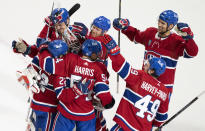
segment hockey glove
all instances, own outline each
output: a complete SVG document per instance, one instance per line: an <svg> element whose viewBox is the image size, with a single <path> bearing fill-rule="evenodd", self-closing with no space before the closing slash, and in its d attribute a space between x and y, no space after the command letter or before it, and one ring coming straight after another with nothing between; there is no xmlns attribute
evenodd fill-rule
<svg viewBox="0 0 205 131"><path fill-rule="evenodd" d="M178 34L182 36L182 38L186 40L193 39L193 33L188 25L189 24L183 23L177 23L177 25L175 29Z"/></svg>
<svg viewBox="0 0 205 131"><path fill-rule="evenodd" d="M72 86L73 91L77 94L75 95L85 95L83 94L87 95L89 91L91 91L93 89L94 85L94 80L93 79L87 80L86 78L82 81L77 82L79 83L74 83L73 88Z"/></svg>
<svg viewBox="0 0 205 131"><path fill-rule="evenodd" d="M51 16L47 16L44 20L45 22L49 27L54 26L54 24L52 20L51 21Z"/></svg>
<svg viewBox="0 0 205 131"><path fill-rule="evenodd" d="M50 27L51 27L59 23L60 23L60 22L62 18L62 16L60 15L58 16L47 16L44 21L45 21L46 24Z"/></svg>
<svg viewBox="0 0 205 131"><path fill-rule="evenodd" d="M129 20L127 19L118 18L114 19L113 23L113 27L117 30L120 31L118 30L123 30L127 29L130 24Z"/></svg>
<svg viewBox="0 0 205 131"><path fill-rule="evenodd" d="M85 37L88 33L88 28L82 23L76 22L75 21L73 26L72 24L72 30L71 30L76 36L77 37L81 39L81 38L85 38Z"/></svg>
<svg viewBox="0 0 205 131"><path fill-rule="evenodd" d="M48 45L50 41L44 40L46 39L41 39L41 40L38 44L37 43L38 47L40 53L48 48Z"/></svg>
<svg viewBox="0 0 205 131"><path fill-rule="evenodd" d="M18 71L16 72L17 78L19 83L24 86L27 90L30 90L35 93L39 93L40 91L40 89L37 83L39 79L40 80L41 78L39 74L38 76L38 74L33 68L29 67L22 71Z"/></svg>
<svg viewBox="0 0 205 131"><path fill-rule="evenodd" d="M106 35L102 36L102 41L105 45L107 49L109 52L109 54L114 55L116 55L120 53L120 48L115 41L110 35L104 34Z"/></svg>
<svg viewBox="0 0 205 131"><path fill-rule="evenodd" d="M152 129L152 131L162 131L161 128L160 128L153 126Z"/></svg>
<svg viewBox="0 0 205 131"><path fill-rule="evenodd" d="M14 52L17 53L22 53L24 55L28 55L30 52L30 47L23 39L19 39L19 41L13 40L12 43L12 47Z"/></svg>
<svg viewBox="0 0 205 131"><path fill-rule="evenodd" d="M101 111L105 110L105 109L102 104L100 99L94 95L92 99L92 103L94 107L96 110Z"/></svg>

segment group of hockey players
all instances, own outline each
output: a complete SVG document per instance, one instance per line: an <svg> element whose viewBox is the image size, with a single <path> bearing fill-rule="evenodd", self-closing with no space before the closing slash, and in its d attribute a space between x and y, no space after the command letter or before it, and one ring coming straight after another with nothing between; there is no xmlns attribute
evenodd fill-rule
<svg viewBox="0 0 205 131"><path fill-rule="evenodd" d="M94 19L91 25L90 31L83 23L75 22L70 26L70 19L68 11L64 8L57 8L52 11L51 15L45 18L45 25L39 35L35 44L31 45L27 44L23 39L15 40L12 43L13 51L31 57L32 61L24 71L17 71L18 81L25 86L28 90L32 92L30 108L31 108L27 130L44 131L71 131L75 129L78 131L127 131L131 130L142 131L150 131L154 127L158 127L168 119L168 107L172 91L177 62L179 57L190 58L196 56L198 52L198 48L193 39L193 34L187 23L178 23L178 15L171 10L164 11L159 15L158 24L158 28L151 27L146 29L145 31L141 31L131 26L128 19L119 18L113 19L113 27L124 34L132 41L145 45L145 52L142 70L138 70L132 67L125 59L120 52L120 48L112 37L107 33L111 26L110 20L104 16L100 16ZM115 103L115 99L109 89L109 73L107 70L108 57L110 58L113 70L118 73L121 78L125 80L126 86L123 96L113 119L116 123L111 129L108 129L102 111L113 107ZM176 26L177 33L170 32Z"/></svg>

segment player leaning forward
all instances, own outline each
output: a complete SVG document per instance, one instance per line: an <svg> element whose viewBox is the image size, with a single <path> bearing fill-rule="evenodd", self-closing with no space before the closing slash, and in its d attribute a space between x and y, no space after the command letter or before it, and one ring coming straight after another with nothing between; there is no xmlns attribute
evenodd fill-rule
<svg viewBox="0 0 205 131"><path fill-rule="evenodd" d="M106 69L105 65L99 62L96 62L98 56L99 56L102 49L101 44L97 41L88 39L83 43L82 48L82 56L75 54L71 53L67 53L68 47L66 43L60 40L56 40L48 44L48 50L41 51L40 60L40 66L50 73L55 75L54 80L53 78L54 87L59 103L57 107L58 111L54 122L53 129L55 131L72 130L76 125L76 129L80 131L88 130L91 131L95 131L96 124L95 117L95 113L91 98L89 96L89 92L93 91L97 98L99 98L102 103L102 106L106 109L111 108L114 104L114 100L109 91L108 81L107 77L104 73Z"/></svg>
<svg viewBox="0 0 205 131"><path fill-rule="evenodd" d="M168 89L164 86L165 85L156 79L162 74L163 74L166 68L166 64L164 60L160 58L155 58L149 59L147 63L144 66L144 70L137 70L132 67L119 52L119 48L114 40L110 38L106 45L106 46L109 51L109 56L112 62L112 67L114 71L118 73L120 77L124 79L127 85L123 96L118 107L118 108L115 116L113 120L117 123L111 128L111 131L134 131L132 130L139 131L150 131L154 125L158 127L167 119L168 115L167 115L169 99L168 94L169 94Z"/></svg>
<svg viewBox="0 0 205 131"><path fill-rule="evenodd" d="M158 28L152 27L148 28L144 31L141 31L131 26L129 26L129 20L127 19L118 19L118 18L113 21L113 25L115 29L120 30L122 30L122 33L126 35L130 40L136 43L139 43L145 46L144 61L145 62L150 59L154 57L162 58L166 61L166 65L167 65L165 73L158 77L158 80L165 84L165 85L168 89L170 94L171 95L173 88L176 68L179 57L190 58L192 58L197 55L198 51L198 47L193 39L193 33L187 23L178 23L178 15L174 12L171 10L165 10L159 15L158 24ZM179 34L178 36L176 33L171 32L171 31L176 24L176 29Z"/></svg>

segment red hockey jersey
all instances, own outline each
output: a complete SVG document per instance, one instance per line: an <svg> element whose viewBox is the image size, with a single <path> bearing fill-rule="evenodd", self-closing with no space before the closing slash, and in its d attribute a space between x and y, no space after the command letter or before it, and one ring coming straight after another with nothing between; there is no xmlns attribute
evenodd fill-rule
<svg viewBox="0 0 205 131"><path fill-rule="evenodd" d="M93 39L99 41L101 45L102 49L100 57L100 60L98 60L107 66L108 64L108 51L105 45L107 44L105 40L104 42L104 37L106 35L107 35L109 34L104 34L104 36L92 37L91 35L90 37L90 33L87 37L86 35L86 39Z"/></svg>
<svg viewBox="0 0 205 131"><path fill-rule="evenodd" d="M119 54L114 56L110 56L110 57L112 61L112 67L114 71L118 73L120 77L124 79L127 85L122 99L121 100L119 105L115 116L113 119L116 123L126 131L138 130L141 131L150 131L153 125L158 126L159 126L166 120L168 116L167 111L168 113L168 105L169 101L168 96L168 90L162 83L145 72L141 70L137 70L131 67L129 63L125 61L125 60L121 54Z"/></svg>
<svg viewBox="0 0 205 131"><path fill-rule="evenodd" d="M33 94L33 98L31 102L31 108L33 109L42 111L47 112L56 112L57 110L57 106L58 102L55 91L54 92L53 81L53 75L49 74L40 68L39 64L39 60L37 56L33 58L32 63L31 63L34 68L39 74L41 76L41 80L38 83L41 90L39 93L35 93Z"/></svg>
<svg viewBox="0 0 205 131"><path fill-rule="evenodd" d="M75 54L71 53L69 53L61 58L57 58L55 59L51 57L48 51L44 51L44 52L40 54L40 66L48 72L52 74L55 74L55 78L53 79L55 91L58 99L59 100L58 109L64 116L68 118L73 120L84 121L93 119L95 116L95 114L93 106L91 100L88 99L87 95L82 95L79 97L74 93L71 85L72 85L74 79L72 78L81 77L81 80L83 80L86 78L88 79L86 80L93 79L95 80L95 85L93 88L93 90L95 94L101 101L103 106L107 105L107 104L111 103L112 99L112 97L109 91L108 80L106 75L104 72L101 67L105 66L104 65L98 62L93 62L87 59L83 59L83 58ZM103 68L104 69L106 69L106 67Z"/></svg>
<svg viewBox="0 0 205 131"><path fill-rule="evenodd" d="M175 73L178 60L178 58L182 56L185 58L191 58L197 55L198 51L198 47L194 41L193 39L187 40L185 40L180 36L175 33L171 33L168 37L164 38L162 38L158 37L158 33L157 28L151 27L152 28L148 28L144 31L141 31L131 26L129 26L127 30L122 31L130 40L135 42L136 43L140 43L144 45L145 47L144 60L151 59L149 58L155 57L159 57L165 60L167 65L165 73L161 75L158 79L160 81L168 88L171 93L172 93L172 88L174 84Z"/></svg>

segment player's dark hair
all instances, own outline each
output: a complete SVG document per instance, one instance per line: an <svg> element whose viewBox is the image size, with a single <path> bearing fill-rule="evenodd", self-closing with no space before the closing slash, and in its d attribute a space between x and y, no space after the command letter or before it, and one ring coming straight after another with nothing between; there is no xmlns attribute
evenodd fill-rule
<svg viewBox="0 0 205 131"><path fill-rule="evenodd" d="M155 72L150 74L150 75L156 78L160 77L157 75L156 76L155 69L150 69L154 71Z"/></svg>

